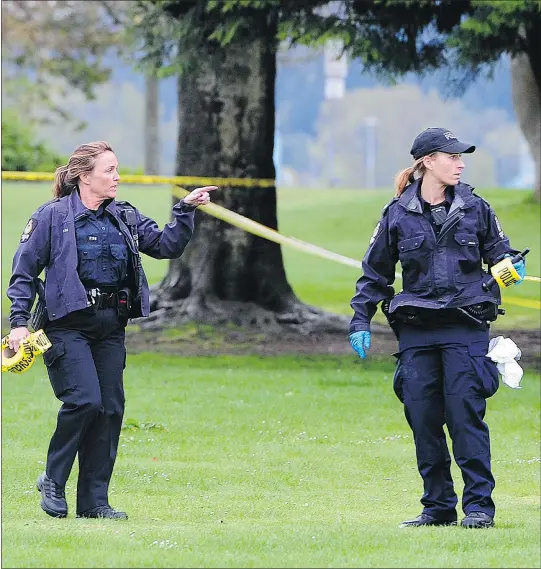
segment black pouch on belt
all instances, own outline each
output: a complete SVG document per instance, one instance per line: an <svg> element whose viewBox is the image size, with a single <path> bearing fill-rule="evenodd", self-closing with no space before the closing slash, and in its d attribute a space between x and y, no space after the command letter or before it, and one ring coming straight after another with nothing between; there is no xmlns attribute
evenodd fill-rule
<svg viewBox="0 0 541 569"><path fill-rule="evenodd" d="M130 289L127 287L122 289L117 292L118 301L117 308L119 317L128 318L132 303L132 294Z"/></svg>

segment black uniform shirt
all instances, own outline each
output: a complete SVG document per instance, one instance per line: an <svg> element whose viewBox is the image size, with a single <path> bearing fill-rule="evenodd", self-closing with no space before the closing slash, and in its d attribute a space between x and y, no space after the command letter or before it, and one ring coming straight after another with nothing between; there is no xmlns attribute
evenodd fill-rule
<svg viewBox="0 0 541 569"><path fill-rule="evenodd" d="M106 200L96 211L87 209L75 219L75 226L78 262L78 269L79 277L85 288L99 288L105 291L118 290L126 279L128 266L128 249L126 241L119 229L116 221L105 209L110 200Z"/></svg>

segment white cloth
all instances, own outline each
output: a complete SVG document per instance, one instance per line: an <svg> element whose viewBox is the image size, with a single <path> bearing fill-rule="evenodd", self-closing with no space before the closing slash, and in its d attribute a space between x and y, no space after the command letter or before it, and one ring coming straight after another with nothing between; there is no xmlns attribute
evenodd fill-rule
<svg viewBox="0 0 541 569"><path fill-rule="evenodd" d="M523 370L517 362L521 356L521 351L511 339L499 336L490 340L487 356L497 364L497 368L502 377L502 381L509 387L515 389L523 388L519 385L523 375Z"/></svg>

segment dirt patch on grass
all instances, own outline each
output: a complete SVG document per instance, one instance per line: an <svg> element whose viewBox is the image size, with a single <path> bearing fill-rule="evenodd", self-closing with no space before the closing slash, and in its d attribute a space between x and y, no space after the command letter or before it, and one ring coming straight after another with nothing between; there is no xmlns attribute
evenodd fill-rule
<svg viewBox="0 0 541 569"><path fill-rule="evenodd" d="M354 355L348 341L347 334L313 334L307 335L289 334L273 335L258 331L239 329L217 331L208 327L192 327L181 329L164 329L160 331L141 331L134 327L128 327L126 343L128 351L132 353L147 351L189 356L232 354L243 355ZM522 351L521 365L541 370L541 330L493 330L490 337L500 336L510 337ZM399 348L394 334L389 328L381 326L373 326L370 355L390 356Z"/></svg>

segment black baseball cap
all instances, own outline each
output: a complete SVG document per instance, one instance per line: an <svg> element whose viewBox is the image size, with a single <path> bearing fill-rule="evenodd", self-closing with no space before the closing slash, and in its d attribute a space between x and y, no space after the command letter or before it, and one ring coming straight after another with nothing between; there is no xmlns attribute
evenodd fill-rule
<svg viewBox="0 0 541 569"><path fill-rule="evenodd" d="M412 145L410 152L415 160L428 155L434 152L439 151L451 154L470 153L474 152L476 147L473 145L461 142L457 138L452 132L444 128L427 128L416 137Z"/></svg>

